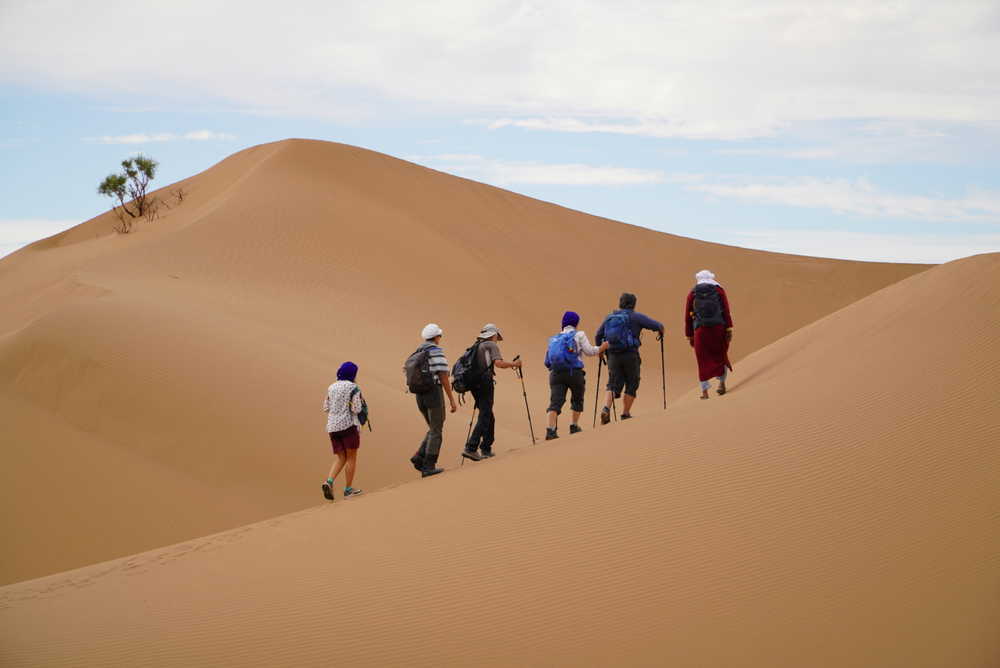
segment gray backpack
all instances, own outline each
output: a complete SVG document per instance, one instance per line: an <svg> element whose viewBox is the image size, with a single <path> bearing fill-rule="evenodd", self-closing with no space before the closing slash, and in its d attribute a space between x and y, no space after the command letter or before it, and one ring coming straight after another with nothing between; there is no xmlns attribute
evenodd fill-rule
<svg viewBox="0 0 1000 668"><path fill-rule="evenodd" d="M406 359L404 366L404 372L408 389L411 393L420 394L432 391L435 386L435 379L429 367L430 346L421 346Z"/></svg>

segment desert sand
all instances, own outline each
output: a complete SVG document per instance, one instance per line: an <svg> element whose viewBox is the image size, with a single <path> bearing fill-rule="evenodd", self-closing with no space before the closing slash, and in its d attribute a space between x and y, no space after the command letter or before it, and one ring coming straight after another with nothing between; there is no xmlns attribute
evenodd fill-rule
<svg viewBox="0 0 1000 668"><path fill-rule="evenodd" d="M0 662L4 665L330 665L775 665L986 666L1000 658L1000 409L988 382L999 367L1000 255L980 256L933 268L824 260L751 251L681 238L601 219L352 147L298 140L250 148L181 184L190 195L161 220L119 237L106 214L0 261L0 414L4 422L3 526L9 536L1 559L5 583L80 568L0 587ZM486 320L502 326L506 356L522 354L537 435L546 402L543 347L567 307L579 311L590 334L624 289L639 294L638 309L667 323L668 411L660 406L658 346L647 337L636 419L531 447L519 384L507 371L497 387L498 458L457 469L470 406L448 419L442 458L447 474L417 482L406 458L419 441L422 423L402 385L400 366L429 319L445 328L444 345L453 361ZM358 363L377 431L364 434L358 482L367 495L320 506L318 484L330 460L320 405L337 364L347 357ZM698 402L694 360L682 331L683 301L695 270L714 269L730 294L736 327L730 394ZM629 258L612 269L606 259L618 252Z"/></svg>

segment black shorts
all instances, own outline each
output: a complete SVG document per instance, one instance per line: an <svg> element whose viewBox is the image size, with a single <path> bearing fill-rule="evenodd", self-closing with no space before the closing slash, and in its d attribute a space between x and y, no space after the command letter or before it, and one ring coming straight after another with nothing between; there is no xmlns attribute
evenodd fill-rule
<svg viewBox="0 0 1000 668"><path fill-rule="evenodd" d="M567 390L571 396L570 404L573 411L578 412L583 412L585 385L585 369L575 369L571 370L550 371L549 381L550 385L550 403L548 411L560 414L566 398Z"/></svg>
<svg viewBox="0 0 1000 668"><path fill-rule="evenodd" d="M609 379L607 390L612 391L616 399L620 397L623 389L626 394L635 397L640 383L640 374L641 360L638 350L621 352L608 352L608 364Z"/></svg>

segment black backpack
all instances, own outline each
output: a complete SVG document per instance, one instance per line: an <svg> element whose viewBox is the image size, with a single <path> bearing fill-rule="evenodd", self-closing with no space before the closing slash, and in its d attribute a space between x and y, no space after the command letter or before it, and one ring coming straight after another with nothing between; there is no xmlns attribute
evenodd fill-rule
<svg viewBox="0 0 1000 668"><path fill-rule="evenodd" d="M715 285L702 283L695 286L694 291L693 309L694 315L694 328L706 326L717 325L725 323L720 295Z"/></svg>
<svg viewBox="0 0 1000 668"><path fill-rule="evenodd" d="M420 394L432 391L436 385L434 374L430 371L429 360L430 356L429 351L431 346L421 346L407 358L404 364L404 372L408 389L411 393Z"/></svg>
<svg viewBox="0 0 1000 668"><path fill-rule="evenodd" d="M452 387L459 394L478 388L483 382L486 370L481 363L481 359L478 352L483 340L480 339L465 351L455 364L452 370Z"/></svg>

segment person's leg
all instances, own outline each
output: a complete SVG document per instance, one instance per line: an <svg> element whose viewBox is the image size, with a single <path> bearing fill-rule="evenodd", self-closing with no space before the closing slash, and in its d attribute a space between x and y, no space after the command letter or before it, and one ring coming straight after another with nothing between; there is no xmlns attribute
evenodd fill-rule
<svg viewBox="0 0 1000 668"><path fill-rule="evenodd" d="M345 479L345 486L349 489L353 487L353 482L356 471L358 449L348 449L346 452Z"/></svg>
<svg viewBox="0 0 1000 668"><path fill-rule="evenodd" d="M626 355L622 355L622 374L625 378L622 417L628 419L631 415L631 409L635 400L641 377L641 358L637 350Z"/></svg>
<svg viewBox="0 0 1000 668"><path fill-rule="evenodd" d="M578 423L583 410L584 398L586 385L585 382L585 371L582 369L572 371L570 375L570 383L569 387L571 395L570 404L572 415L572 419L570 427L570 433L574 433L581 430Z"/></svg>
<svg viewBox="0 0 1000 668"><path fill-rule="evenodd" d="M607 424L610 420L610 412L613 405L614 399L620 396L625 384L621 362L621 354L617 353L609 353L607 357L607 363L609 380L608 383L605 404L602 411L601 420L601 424Z"/></svg>
<svg viewBox="0 0 1000 668"><path fill-rule="evenodd" d="M488 408L488 419L483 431L483 439L480 445L481 452L485 455L492 455L492 448L495 441L495 420L494 404L495 386L492 381L487 384L486 392L484 393L486 404Z"/></svg>
<svg viewBox="0 0 1000 668"><path fill-rule="evenodd" d="M723 372L718 378L719 383L717 391L719 395L724 395L727 390L726 386L726 382L728 375L728 367L723 367Z"/></svg>
<svg viewBox="0 0 1000 668"><path fill-rule="evenodd" d="M344 450L341 450L336 452L337 461L331 467L328 477L328 482L336 479L336 478L345 467L347 460L347 456Z"/></svg>
<svg viewBox="0 0 1000 668"><path fill-rule="evenodd" d="M426 403L422 394L416 394L416 403L419 410L428 427L428 432L426 432L416 453L410 459L412 465L419 471L423 470L428 440L430 436L430 418Z"/></svg>
<svg viewBox="0 0 1000 668"><path fill-rule="evenodd" d="M426 444L424 460L424 475L442 472L436 466L443 438L442 434L445 417L445 407L443 389L437 388L434 392L428 393L426 404L428 412L427 416L429 428Z"/></svg>
<svg viewBox="0 0 1000 668"><path fill-rule="evenodd" d="M555 437L558 427L558 419L565 401L568 388L564 374L562 372L550 371L549 381L550 383L550 402L547 410L548 422L546 436L546 440L550 440Z"/></svg>
<svg viewBox="0 0 1000 668"><path fill-rule="evenodd" d="M708 399L709 395L710 381L700 381L700 385L702 392L700 399Z"/></svg>

